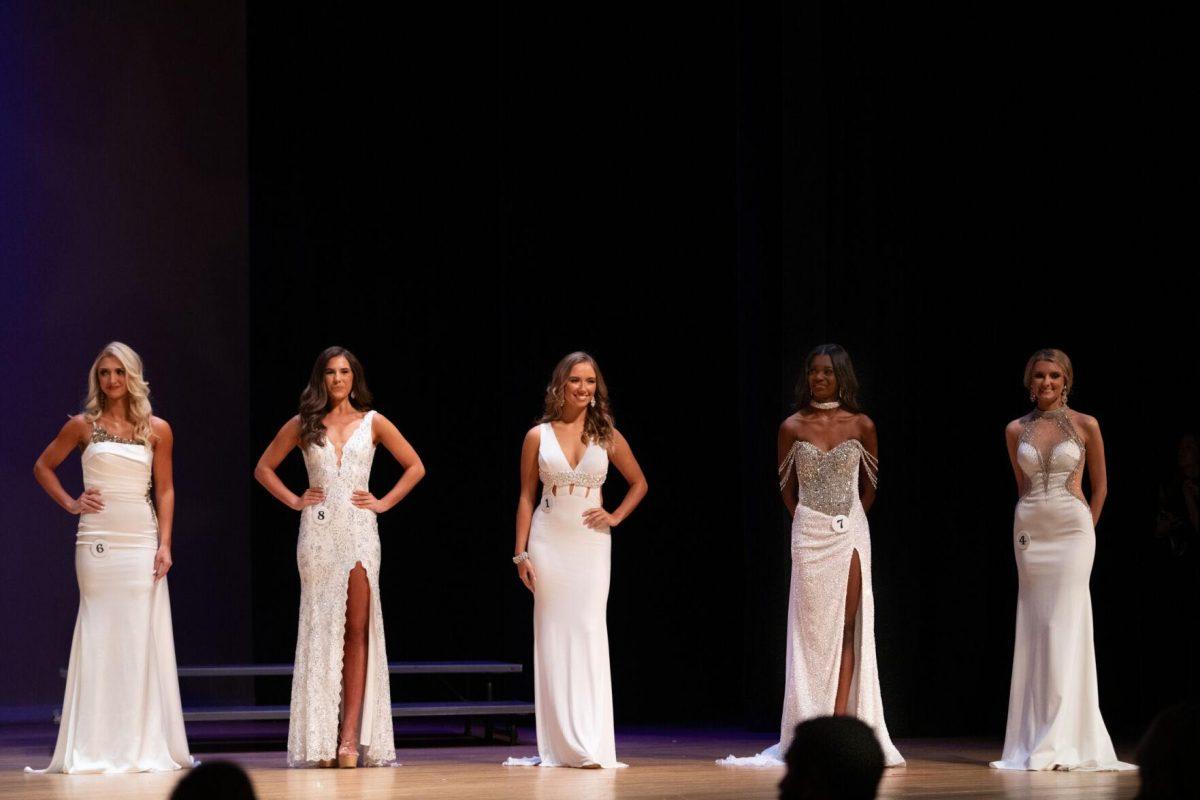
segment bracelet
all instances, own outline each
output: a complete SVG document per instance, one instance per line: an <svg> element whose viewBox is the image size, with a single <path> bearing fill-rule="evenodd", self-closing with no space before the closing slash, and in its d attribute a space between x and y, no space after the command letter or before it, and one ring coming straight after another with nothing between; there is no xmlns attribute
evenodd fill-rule
<svg viewBox="0 0 1200 800"><path fill-rule="evenodd" d="M517 565L525 561L529 560L530 557L528 552L524 551L517 555L512 558L512 562Z"/></svg>

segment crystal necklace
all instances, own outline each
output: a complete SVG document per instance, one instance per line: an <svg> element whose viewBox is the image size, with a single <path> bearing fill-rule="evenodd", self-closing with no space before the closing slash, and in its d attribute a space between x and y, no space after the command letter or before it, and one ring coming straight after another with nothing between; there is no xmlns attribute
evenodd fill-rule
<svg viewBox="0 0 1200 800"><path fill-rule="evenodd" d="M810 401L810 406L817 409L824 410L830 410L840 407L840 402L835 400L834 401L822 402Z"/></svg>

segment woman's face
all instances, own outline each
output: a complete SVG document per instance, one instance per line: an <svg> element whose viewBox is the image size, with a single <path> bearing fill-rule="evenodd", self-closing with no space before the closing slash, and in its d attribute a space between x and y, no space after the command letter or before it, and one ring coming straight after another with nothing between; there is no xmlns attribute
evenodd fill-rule
<svg viewBox="0 0 1200 800"><path fill-rule="evenodd" d="M807 376L808 385L813 400L817 402L827 402L836 399L838 389L836 376L834 372L831 355L822 354L814 357L809 365Z"/></svg>
<svg viewBox="0 0 1200 800"><path fill-rule="evenodd" d="M596 372L589 362L581 362L573 366L567 378L564 388L564 410L568 408L576 410L586 409L595 395L597 386Z"/></svg>
<svg viewBox="0 0 1200 800"><path fill-rule="evenodd" d="M97 366L97 375L99 387L109 402L116 401L123 397L127 394L127 376L125 368L120 360L112 356L104 356Z"/></svg>
<svg viewBox="0 0 1200 800"><path fill-rule="evenodd" d="M337 405L348 397L353 387L354 376L348 361L345 357L340 355L332 358L326 363L324 373L324 383L330 405Z"/></svg>
<svg viewBox="0 0 1200 800"><path fill-rule="evenodd" d="M1030 388L1035 400L1040 407L1047 408L1055 405L1060 401L1065 384L1065 374L1058 363L1051 361L1040 360L1035 363L1031 372Z"/></svg>

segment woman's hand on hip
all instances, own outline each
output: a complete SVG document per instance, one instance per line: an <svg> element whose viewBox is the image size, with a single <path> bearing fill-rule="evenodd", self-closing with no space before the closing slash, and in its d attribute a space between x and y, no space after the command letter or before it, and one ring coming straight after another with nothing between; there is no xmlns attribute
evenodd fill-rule
<svg viewBox="0 0 1200 800"><path fill-rule="evenodd" d="M602 530L606 528L612 528L617 526L618 522L613 516L601 507L596 507L581 513L586 526L595 530Z"/></svg>

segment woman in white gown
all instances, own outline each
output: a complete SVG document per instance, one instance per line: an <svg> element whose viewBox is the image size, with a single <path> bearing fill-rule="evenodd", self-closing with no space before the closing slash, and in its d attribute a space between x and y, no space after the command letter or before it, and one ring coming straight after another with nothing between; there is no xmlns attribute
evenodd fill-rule
<svg viewBox="0 0 1200 800"><path fill-rule="evenodd" d="M797 385L797 411L782 423L778 438L780 490L793 521L791 528L792 572L789 593L785 690L779 744L749 758L728 757L717 762L733 766L769 766L782 764L798 723L811 718L833 715L853 715L871 727L879 741L887 767L905 763L890 739L884 717L875 655L870 533L866 515L875 495L878 438L874 424L856 405L857 382L848 353L835 343L816 347L806 358L805 373Z"/></svg>
<svg viewBox="0 0 1200 800"><path fill-rule="evenodd" d="M610 571L611 531L626 519L643 498L649 487L627 441L613 425L607 389L595 360L584 352L574 352L560 360L547 387L543 418L525 437L521 458L521 488L516 519L515 561L521 580L534 596L534 674L538 758L508 760L505 764L597 768L622 767L616 758L606 615ZM602 489L610 460L630 485L622 503L611 513L602 508ZM537 495L539 479L542 485L540 500Z"/></svg>
<svg viewBox="0 0 1200 800"><path fill-rule="evenodd" d="M166 771L192 766L182 718L166 574L170 570L174 497L172 474L172 432L166 421L152 415L140 357L124 343L112 342L97 357L88 376L88 394L83 413L72 417L38 459L34 471L38 482L61 507L80 517L74 551L80 601L72 642L59 733L50 765L43 772L78 774ZM66 493L54 471L75 448L80 449L85 491L77 499Z"/></svg>
<svg viewBox="0 0 1200 800"><path fill-rule="evenodd" d="M289 766L330 766L351 767L385 765L395 760L389 677L379 590L380 545L376 517L399 503L426 473L419 456L390 421L373 410L361 363L346 349L333 346L320 353L301 398L300 413L285 424L259 460L254 476L270 493L290 508L302 512L297 549L297 563L301 580L301 600L292 688L287 758ZM405 471L387 495L377 498L367 488L377 442L384 445ZM274 471L285 456L298 445L302 450L310 486L299 496L290 491Z"/></svg>
<svg viewBox="0 0 1200 800"><path fill-rule="evenodd" d="M1070 360L1061 350L1047 349L1035 352L1026 365L1025 384L1036 409L1006 427L1007 446L1020 494L1014 517L1014 550L1019 580L1016 632L1006 734L1002 758L990 765L1004 770L1117 770L1137 768L1117 759L1099 709L1089 582L1096 546L1094 526L1099 518L1107 492L1103 443L1096 418L1070 410L1066 403L1074 379ZM1091 502L1084 498L1081 485L1085 464L1091 481Z"/></svg>

